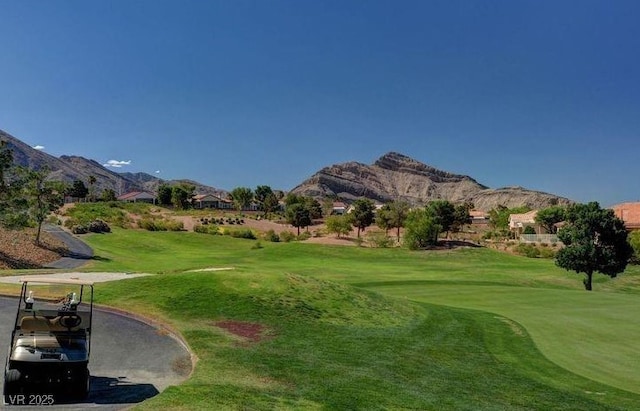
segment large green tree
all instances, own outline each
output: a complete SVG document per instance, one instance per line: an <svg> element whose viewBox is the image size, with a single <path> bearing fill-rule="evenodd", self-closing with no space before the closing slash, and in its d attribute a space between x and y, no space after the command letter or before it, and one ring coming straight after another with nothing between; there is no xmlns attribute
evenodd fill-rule
<svg viewBox="0 0 640 411"><path fill-rule="evenodd" d="M352 225L347 216L341 215L332 215L327 217L325 222L326 226L327 232L336 234L337 238L340 238L341 236L349 234L352 229Z"/></svg>
<svg viewBox="0 0 640 411"><path fill-rule="evenodd" d="M23 198L25 199L26 207L25 212L29 221L35 222L37 229L35 243L40 246L41 230L44 222L49 214L63 205L64 201L63 195L64 187L63 183L58 181L48 181L47 177L49 173L47 169L39 170L20 168L20 174L23 180L21 185Z"/></svg>
<svg viewBox="0 0 640 411"><path fill-rule="evenodd" d="M470 202L466 202L461 204L457 204L454 209L453 220L451 227L451 231L455 233L460 232L464 226L472 223L470 212L474 207L474 204Z"/></svg>
<svg viewBox="0 0 640 411"><path fill-rule="evenodd" d="M540 225L547 233L551 234L555 234L557 232L557 228L556 224L565 220L565 207L556 205L549 207L545 208L538 211L534 219L536 223Z"/></svg>
<svg viewBox="0 0 640 411"><path fill-rule="evenodd" d="M173 205L177 209L186 209L192 206L191 202L195 193L195 186L191 184L185 183L180 183L171 187L171 201Z"/></svg>
<svg viewBox="0 0 640 411"><path fill-rule="evenodd" d="M85 184L80 180L75 180L72 185L67 188L65 194L73 198L82 199L86 198L89 191Z"/></svg>
<svg viewBox="0 0 640 411"><path fill-rule="evenodd" d="M426 247L430 245L434 245L437 241L437 236L442 228L435 221L432 214L425 208L410 210L405 221L404 244L410 249L414 250Z"/></svg>
<svg viewBox="0 0 640 411"><path fill-rule="evenodd" d="M357 228L357 237L360 238L360 232L363 231L373 223L375 216L375 204L370 199L362 198L353 202L351 206L351 210L349 213L350 222Z"/></svg>
<svg viewBox="0 0 640 411"><path fill-rule="evenodd" d="M236 209L240 212L248 208L252 201L254 197L254 193L250 188L246 187L236 187L231 191L230 195Z"/></svg>
<svg viewBox="0 0 640 411"><path fill-rule="evenodd" d="M297 234L300 235L300 227L308 227L311 223L311 218L310 213L303 203L294 203L286 208L285 215L287 223L297 228Z"/></svg>
<svg viewBox="0 0 640 411"><path fill-rule="evenodd" d="M633 252L632 248L627 240L627 233L623 221L616 217L613 210L601 208L597 202L591 202L587 204L576 204L568 207L565 216L565 224L558 232L558 237L565 246L556 253L556 264L564 269L574 271L579 274L583 273L586 277L583 282L586 290L592 290L592 279L593 273L598 272L613 278L624 271Z"/></svg>
<svg viewBox="0 0 640 411"><path fill-rule="evenodd" d="M158 203L161 205L171 205L172 203L172 187L168 184L165 183L161 183L158 187L157 191Z"/></svg>
<svg viewBox="0 0 640 411"><path fill-rule="evenodd" d="M426 207L427 211L432 217L436 227L440 227L440 231L435 234L435 239L436 243L440 232L447 232L447 236L455 220L455 207L449 200L435 200L428 203Z"/></svg>

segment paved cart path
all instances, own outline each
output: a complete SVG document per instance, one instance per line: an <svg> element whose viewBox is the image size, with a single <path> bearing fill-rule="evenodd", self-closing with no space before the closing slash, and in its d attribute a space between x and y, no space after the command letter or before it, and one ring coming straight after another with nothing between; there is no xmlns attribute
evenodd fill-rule
<svg viewBox="0 0 640 411"><path fill-rule="evenodd" d="M50 409L81 410L97 408L101 410L120 410L154 396L169 386L178 384L186 378L191 369L190 354L184 345L165 331L143 323L135 319L94 308L93 327L91 353L89 367L91 374L91 390L86 402L75 404L60 404L46 407ZM0 302L0 351L4 364L17 308L17 299L1 297ZM42 409L42 407L4 406L4 409Z"/></svg>

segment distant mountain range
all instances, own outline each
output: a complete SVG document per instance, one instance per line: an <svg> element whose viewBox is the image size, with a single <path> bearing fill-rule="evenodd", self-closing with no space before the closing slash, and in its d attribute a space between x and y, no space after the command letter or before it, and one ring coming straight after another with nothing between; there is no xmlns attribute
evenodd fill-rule
<svg viewBox="0 0 640 411"><path fill-rule="evenodd" d="M473 203L476 209L487 211L501 205L511 208L525 205L534 209L547 207L554 204L568 204L573 202L566 198L547 193L530 190L520 187L509 187L497 189L490 189L469 176L454 174L431 167L399 153L389 152L370 165L354 162L350 162L325 167L291 191L298 194L319 197L331 196L349 201L363 196L383 203L397 199L401 199L413 204L425 204L430 201L438 199L448 200L455 203L469 201Z"/></svg>
<svg viewBox="0 0 640 411"><path fill-rule="evenodd" d="M169 183L186 182L196 186L196 192L200 194L211 194L226 197L227 191L212 187L190 180L164 180L146 173L117 173L92 160L80 156L66 155L56 157L39 150L35 149L0 129L0 140L6 141L13 152L14 160L16 164L36 169L41 169L46 167L51 170L50 179L72 182L76 180L82 181L88 186L89 176L94 176L96 180L95 187L97 194L106 189L113 189L118 195L133 191L143 191L156 192L159 185L164 182Z"/></svg>
<svg viewBox="0 0 640 411"><path fill-rule="evenodd" d="M293 189L293 193L321 198L332 197L348 202L364 197L380 202L402 199L414 205L425 204L430 200L441 199L457 202L469 201L474 203L476 209L486 211L501 205L511 208L525 205L535 209L555 204L570 204L571 200L555 195L518 187L491 189L468 176L455 174L439 170L399 153L389 152L370 165L354 162L332 165L322 169ZM195 185L197 194L213 194L225 198L229 192L189 180L164 180L146 173L117 173L92 160L77 156L65 155L58 158L33 148L0 129L0 140L6 141L12 150L16 164L37 169L47 167L51 172L50 178L70 182L81 180L87 184L90 175L96 178L95 188L98 193L105 189L113 189L118 195L133 191L146 191L155 192L161 183L187 182Z"/></svg>

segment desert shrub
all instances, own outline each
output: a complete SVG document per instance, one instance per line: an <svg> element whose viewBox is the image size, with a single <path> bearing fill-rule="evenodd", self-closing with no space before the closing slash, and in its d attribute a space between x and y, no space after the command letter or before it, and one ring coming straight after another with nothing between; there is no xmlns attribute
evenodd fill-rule
<svg viewBox="0 0 640 411"><path fill-rule="evenodd" d="M231 230L229 234L230 234L231 237L237 238L252 239L256 239L256 237L252 230L248 229L237 229L235 230Z"/></svg>
<svg viewBox="0 0 640 411"><path fill-rule="evenodd" d="M515 252L521 255L531 258L536 258L540 256L540 250L535 246L531 244L521 243L519 243L515 248Z"/></svg>
<svg viewBox="0 0 640 411"><path fill-rule="evenodd" d="M262 249L263 247L260 241L259 240L255 242L251 248L254 249Z"/></svg>
<svg viewBox="0 0 640 411"><path fill-rule="evenodd" d="M311 233L307 232L303 232L295 238L299 241L304 241L309 239L310 237L311 239Z"/></svg>
<svg viewBox="0 0 640 411"><path fill-rule="evenodd" d="M150 231L165 231L167 230L165 226L158 220L157 220L150 218L144 218L138 221L138 226L142 229L143 229Z"/></svg>
<svg viewBox="0 0 640 411"><path fill-rule="evenodd" d="M279 234L281 241L285 242L289 242L293 241L296 237L292 232L288 231L284 231Z"/></svg>
<svg viewBox="0 0 640 411"><path fill-rule="evenodd" d="M280 236L272 229L271 229L264 234L264 238L266 241L275 242L279 242L280 240Z"/></svg>
<svg viewBox="0 0 640 411"><path fill-rule="evenodd" d="M195 225L194 228L194 232L198 233L215 235L220 234L218 226L209 224L210 225Z"/></svg>
<svg viewBox="0 0 640 411"><path fill-rule="evenodd" d="M84 234L88 233L88 229L86 226L82 225L73 225L71 228L72 233L75 234Z"/></svg>
<svg viewBox="0 0 640 411"><path fill-rule="evenodd" d="M393 246L394 243L392 238L385 233L380 231L373 231L366 234L366 241L368 245L372 247L383 248L387 248Z"/></svg>
<svg viewBox="0 0 640 411"><path fill-rule="evenodd" d="M539 249L541 259L542 258L550 259L555 258L556 252L554 249L547 247L543 247Z"/></svg>
<svg viewBox="0 0 640 411"><path fill-rule="evenodd" d="M165 226L168 231L183 231L184 229L184 225L182 221L178 221L170 219L171 220L163 220L163 222Z"/></svg>
<svg viewBox="0 0 640 411"><path fill-rule="evenodd" d="M111 229L107 223L102 220L98 219L96 219L88 224L87 228L89 232L98 233L107 233L111 232Z"/></svg>

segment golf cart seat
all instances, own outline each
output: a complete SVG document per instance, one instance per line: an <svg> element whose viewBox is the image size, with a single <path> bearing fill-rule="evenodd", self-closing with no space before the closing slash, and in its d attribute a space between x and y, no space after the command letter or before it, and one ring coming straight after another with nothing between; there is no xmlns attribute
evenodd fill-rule
<svg viewBox="0 0 640 411"><path fill-rule="evenodd" d="M50 330L49 322L46 317L40 316L26 316L21 319L20 324L20 328L23 333L40 332L49 332Z"/></svg>

